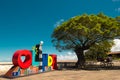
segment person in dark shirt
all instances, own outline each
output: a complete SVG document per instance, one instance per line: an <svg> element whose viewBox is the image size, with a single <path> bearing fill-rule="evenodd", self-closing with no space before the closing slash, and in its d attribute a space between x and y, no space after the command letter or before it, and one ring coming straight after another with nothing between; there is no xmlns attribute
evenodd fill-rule
<svg viewBox="0 0 120 80"><path fill-rule="evenodd" d="M106 58L106 62L112 62L112 55L108 55L107 60Z"/></svg>

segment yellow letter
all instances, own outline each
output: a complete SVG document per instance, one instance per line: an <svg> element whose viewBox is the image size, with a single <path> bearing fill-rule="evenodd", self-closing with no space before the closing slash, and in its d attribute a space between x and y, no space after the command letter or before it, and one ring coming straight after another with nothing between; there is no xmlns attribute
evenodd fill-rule
<svg viewBox="0 0 120 80"><path fill-rule="evenodd" d="M52 65L53 61L52 57L50 56L48 56L48 67L50 67Z"/></svg>

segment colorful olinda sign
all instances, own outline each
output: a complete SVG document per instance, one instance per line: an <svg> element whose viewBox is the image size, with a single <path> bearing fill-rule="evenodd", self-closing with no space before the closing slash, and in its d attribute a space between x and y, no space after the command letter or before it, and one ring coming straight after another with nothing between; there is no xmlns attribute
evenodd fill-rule
<svg viewBox="0 0 120 80"><path fill-rule="evenodd" d="M42 54L42 46L43 45L39 44L35 46L35 48L34 46L32 50L19 50L15 52L12 59L13 64L13 68L12 66L11 69L3 76L10 78L18 77L20 76L24 76L32 74L40 73L48 71L55 70L57 69L57 55L53 54L48 54L50 55L46 54ZM24 63L21 58L23 56L25 56L25 58Z"/></svg>

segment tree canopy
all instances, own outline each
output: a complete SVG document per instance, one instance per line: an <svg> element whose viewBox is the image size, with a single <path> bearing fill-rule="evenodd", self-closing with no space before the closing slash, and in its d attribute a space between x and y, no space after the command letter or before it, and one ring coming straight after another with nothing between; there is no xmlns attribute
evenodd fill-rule
<svg viewBox="0 0 120 80"><path fill-rule="evenodd" d="M55 28L53 33L52 36L52 41L54 45L59 51L64 50L71 50L75 51L78 58L78 62L76 63L82 63L82 65L85 61L83 51L89 49L91 49L89 48L97 43L101 43L100 42L113 40L113 39L118 37L120 34L120 26L119 17L114 18L110 17L107 16L102 13L100 13L97 15L93 14L89 15L85 14L73 17L67 21L64 22L60 25Z"/></svg>

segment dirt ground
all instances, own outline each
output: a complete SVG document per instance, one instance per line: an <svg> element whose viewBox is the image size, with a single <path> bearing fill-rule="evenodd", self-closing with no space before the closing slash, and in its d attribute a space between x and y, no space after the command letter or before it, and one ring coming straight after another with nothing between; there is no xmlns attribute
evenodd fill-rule
<svg viewBox="0 0 120 80"><path fill-rule="evenodd" d="M28 76L24 77L22 77L11 79L11 80L116 80L120 80L120 70L102 70L98 71L100 70L96 71L82 70L75 70L77 71L73 70L64 70L60 71L55 71L44 73L33 75ZM0 80L10 80L5 78L1 78L3 77L1 76Z"/></svg>
<svg viewBox="0 0 120 80"><path fill-rule="evenodd" d="M118 66L119 68L115 67L111 69L103 69L89 70L90 69L86 70L81 70L75 69L69 70L70 69L65 70L67 69L53 71L39 74L32 75L28 76L22 77L11 79L12 80L120 80L120 70L120 66ZM11 80L9 79L5 78L4 79L2 75L6 72L2 72L0 77L0 80ZM115 63L114 67L115 66L117 65L120 64L120 61L119 63Z"/></svg>

